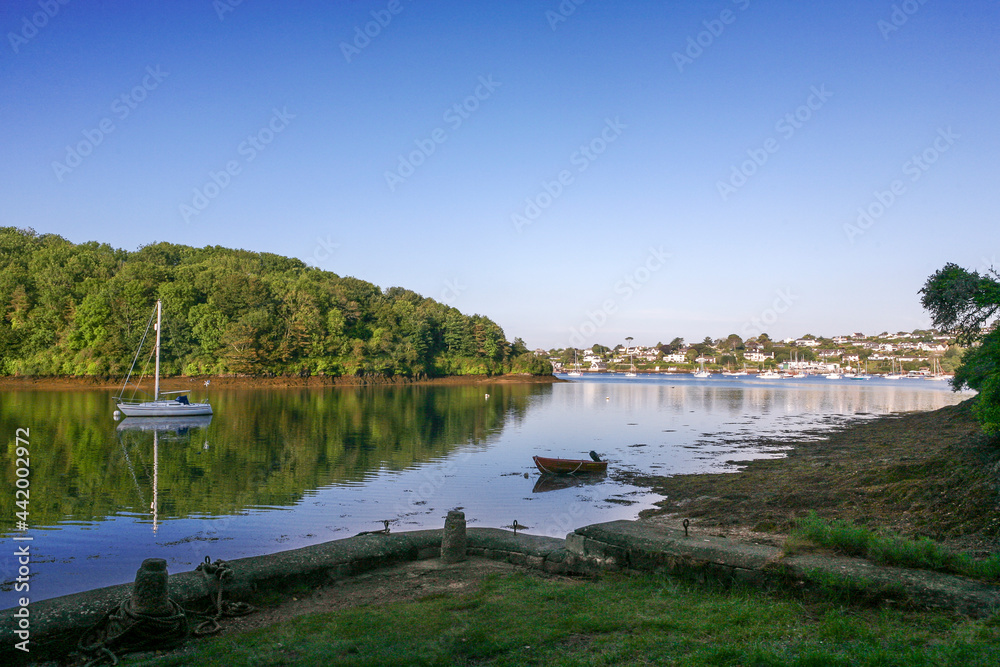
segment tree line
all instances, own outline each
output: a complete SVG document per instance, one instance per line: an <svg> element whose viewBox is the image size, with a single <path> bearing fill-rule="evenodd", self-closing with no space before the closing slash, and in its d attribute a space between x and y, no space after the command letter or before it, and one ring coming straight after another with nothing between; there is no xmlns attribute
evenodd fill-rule
<svg viewBox="0 0 1000 667"><path fill-rule="evenodd" d="M467 314L401 287L381 288L368 282L311 267L298 259L215 246L198 248L159 241L131 252L95 242L75 244L57 235L0 226L0 375L61 376L121 376L128 370L156 299L163 300L161 371L162 375L296 375L436 377L454 375L518 373L549 374L552 365L528 352L520 338L508 343L501 327L485 316Z"/></svg>
<svg viewBox="0 0 1000 667"><path fill-rule="evenodd" d="M969 347L951 383L956 390L966 387L979 391L973 411L987 433L1000 437L1000 329L997 318L1000 313L1000 273L991 268L982 274L977 271L970 271L949 262L944 267L930 276L921 290L923 307L930 312L934 325L955 333L957 343Z"/></svg>

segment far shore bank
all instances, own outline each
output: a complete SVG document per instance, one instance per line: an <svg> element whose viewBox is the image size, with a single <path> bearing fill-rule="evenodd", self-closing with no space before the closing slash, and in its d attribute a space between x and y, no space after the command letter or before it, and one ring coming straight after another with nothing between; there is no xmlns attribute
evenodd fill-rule
<svg viewBox="0 0 1000 667"><path fill-rule="evenodd" d="M241 376L190 376L160 378L160 390L205 389L207 381L209 389L226 388L250 389L255 388L303 388L340 386L457 385L508 384L550 384L567 381L553 376L539 376L519 374L492 376L450 376L434 378L415 378L378 376L283 376L263 377ZM105 389L116 390L121 387L121 379L97 376L8 376L0 378L0 391L23 390L42 390L49 391L91 389ZM153 380L147 380L150 388Z"/></svg>

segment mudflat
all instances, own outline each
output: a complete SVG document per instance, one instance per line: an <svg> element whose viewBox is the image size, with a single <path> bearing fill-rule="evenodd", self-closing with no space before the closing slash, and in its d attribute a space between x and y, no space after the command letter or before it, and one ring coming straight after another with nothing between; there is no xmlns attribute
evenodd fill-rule
<svg viewBox="0 0 1000 667"><path fill-rule="evenodd" d="M927 536L955 549L981 555L996 552L1000 546L1000 440L985 435L971 413L972 399L934 411L885 416L850 424L814 440L762 442L767 445L790 447L784 457L742 463L739 473L675 475L671 476L627 475L631 483L646 486L667 497L654 509L643 512L642 519L679 525L684 518L720 534L734 537L752 533L777 537L791 527L795 519L813 511L823 518L848 520L872 529L886 529L910 536Z"/></svg>

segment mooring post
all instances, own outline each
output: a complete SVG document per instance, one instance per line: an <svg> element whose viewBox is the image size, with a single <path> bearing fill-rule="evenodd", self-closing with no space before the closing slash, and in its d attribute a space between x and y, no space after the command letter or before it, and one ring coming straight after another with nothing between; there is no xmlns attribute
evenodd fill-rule
<svg viewBox="0 0 1000 667"><path fill-rule="evenodd" d="M443 533L441 551L441 558L446 563L455 563L464 561L466 557L466 522L464 512L460 511L449 511L446 520Z"/></svg>
<svg viewBox="0 0 1000 667"><path fill-rule="evenodd" d="M174 613L168 594L168 576L166 560L159 558L149 558L144 560L136 574L131 599L132 610L139 613L152 616L168 616Z"/></svg>

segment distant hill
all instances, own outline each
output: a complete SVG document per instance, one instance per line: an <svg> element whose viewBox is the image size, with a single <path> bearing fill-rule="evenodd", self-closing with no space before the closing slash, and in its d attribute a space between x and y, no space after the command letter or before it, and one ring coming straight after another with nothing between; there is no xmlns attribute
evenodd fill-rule
<svg viewBox="0 0 1000 667"><path fill-rule="evenodd" d="M164 317L161 361L164 375L376 375L409 377L515 373L550 374L552 365L528 352L520 339L508 342L501 327L483 315L469 315L400 287L382 289L367 282L310 267L298 259L215 246L199 248L160 242L130 252L94 242L74 244L57 235L0 226L0 375L64 376L69 375L123 375L128 369L156 299L163 299Z"/></svg>

